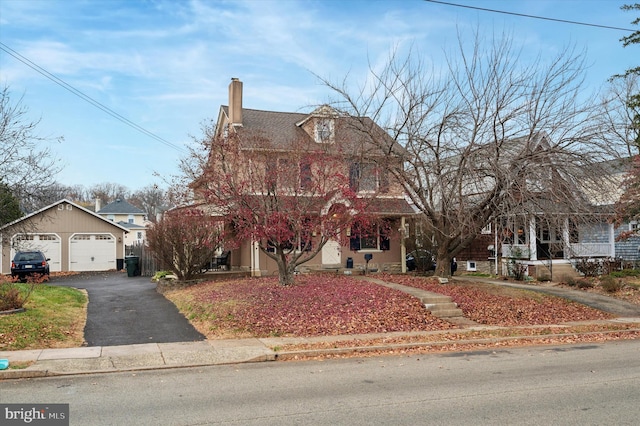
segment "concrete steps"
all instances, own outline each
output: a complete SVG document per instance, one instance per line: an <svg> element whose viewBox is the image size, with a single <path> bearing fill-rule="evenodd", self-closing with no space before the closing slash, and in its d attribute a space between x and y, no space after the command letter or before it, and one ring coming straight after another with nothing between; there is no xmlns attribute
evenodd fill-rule
<svg viewBox="0 0 640 426"><path fill-rule="evenodd" d="M451 297L412 287L405 286L398 284L388 282L375 278L367 277L365 278L380 285L395 289L411 295L419 299L426 309L430 311L435 316L439 318L447 319L464 317L463 311L452 301Z"/></svg>

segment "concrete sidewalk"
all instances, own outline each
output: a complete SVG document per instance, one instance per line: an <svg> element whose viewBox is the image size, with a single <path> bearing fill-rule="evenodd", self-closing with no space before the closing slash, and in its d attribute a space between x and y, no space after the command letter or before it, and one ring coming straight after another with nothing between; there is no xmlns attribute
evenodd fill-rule
<svg viewBox="0 0 640 426"><path fill-rule="evenodd" d="M59 349L49 349L0 352L0 359L7 358L11 364L34 363L23 369L9 369L0 371L0 379L42 377L48 376L126 371L211 365L275 360L275 353L258 339L243 339L241 340L227 340L169 343L157 343L116 346L102 346Z"/></svg>
<svg viewBox="0 0 640 426"><path fill-rule="evenodd" d="M549 338L563 335L563 328L573 325L583 325L588 323L582 322L538 327L557 328L559 333L533 336L517 336L494 338L478 338L467 340L452 340L446 335L482 330L493 330L537 327L505 327L481 326L430 332L402 332L358 335L328 336L301 338L258 338L172 343L156 343L131 345L14 351L0 352L0 359L5 358L10 361L10 369L0 371L0 380L98 373L120 372L244 363L271 361L317 356L353 353L363 353L369 351L399 350L419 347L477 343L490 345L511 340L533 338ZM415 341L404 343L379 343L375 345L357 344L368 340L383 339L396 342L404 337L439 336L443 339L427 339L423 342ZM606 321L595 321L590 323L631 324L631 328L640 332L640 317L634 318L617 318ZM292 351L283 350L287 345L310 344L319 342L332 343L323 349L315 349ZM11 364L32 364L22 369L11 369ZM575 336L574 332L565 335Z"/></svg>

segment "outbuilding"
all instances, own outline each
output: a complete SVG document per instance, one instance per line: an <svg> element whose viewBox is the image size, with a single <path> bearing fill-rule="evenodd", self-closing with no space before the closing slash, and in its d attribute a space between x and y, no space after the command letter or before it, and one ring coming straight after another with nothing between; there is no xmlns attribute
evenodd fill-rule
<svg viewBox="0 0 640 426"><path fill-rule="evenodd" d="M6 225L0 228L0 237L2 252L0 263L0 271L4 274L10 274L11 261L16 251L30 249L43 251L48 258L51 272L79 271L96 271L119 270L123 268L125 234L129 232L127 228L111 221L69 200L63 199Z"/></svg>

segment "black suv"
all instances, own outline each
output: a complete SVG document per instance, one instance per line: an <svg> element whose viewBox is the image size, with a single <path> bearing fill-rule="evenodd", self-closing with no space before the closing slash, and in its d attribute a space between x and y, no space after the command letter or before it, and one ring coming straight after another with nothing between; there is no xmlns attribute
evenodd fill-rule
<svg viewBox="0 0 640 426"><path fill-rule="evenodd" d="M48 276L50 271L48 262L50 259L46 257L44 253L40 251L20 251L16 253L11 264L11 273L12 277L19 277L22 281L26 276L38 274Z"/></svg>

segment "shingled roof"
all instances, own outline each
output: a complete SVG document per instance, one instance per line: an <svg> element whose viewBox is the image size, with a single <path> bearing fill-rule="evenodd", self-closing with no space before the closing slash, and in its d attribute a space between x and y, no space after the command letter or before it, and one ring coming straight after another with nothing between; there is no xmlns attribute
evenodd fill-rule
<svg viewBox="0 0 640 426"><path fill-rule="evenodd" d="M120 199L116 199L116 200L106 205L97 212L99 214L132 214L145 215L146 213L142 210L136 207L124 200Z"/></svg>
<svg viewBox="0 0 640 426"><path fill-rule="evenodd" d="M331 108L325 105L310 113L300 113L268 111L242 108L242 126L235 128L240 136L245 148L250 149L255 148L251 143L251 137L242 137L254 135L269 141L269 148L286 151L300 149L302 144L307 148L316 144L312 136L304 130L302 124L311 118L319 117L315 111L326 111ZM393 140L385 131L367 117L349 117L335 112L329 117L335 121L335 149L355 154L382 155L390 150L400 156L405 153L404 148ZM222 113L228 116L229 112L229 106L221 106Z"/></svg>

